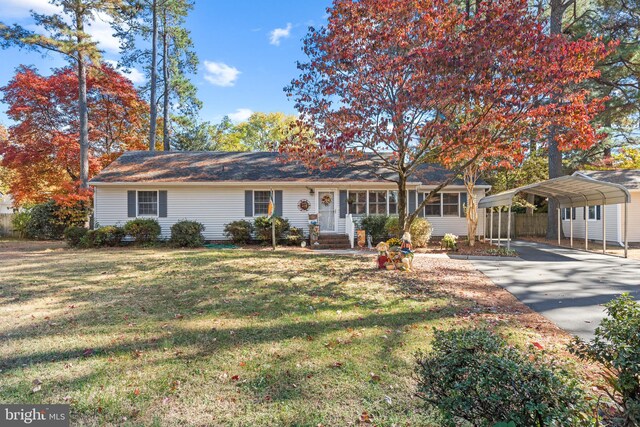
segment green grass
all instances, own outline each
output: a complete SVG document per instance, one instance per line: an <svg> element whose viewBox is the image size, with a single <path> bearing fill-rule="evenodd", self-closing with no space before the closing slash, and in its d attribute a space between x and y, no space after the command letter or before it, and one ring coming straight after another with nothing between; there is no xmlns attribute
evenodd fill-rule
<svg viewBox="0 0 640 427"><path fill-rule="evenodd" d="M413 368L415 351L428 348L432 328L465 324L453 315L474 305L473 301L436 291L426 275L399 274L374 270L371 259L246 250L194 251L159 249L76 251L58 249L50 252L26 252L23 257L0 261L0 402L71 403L73 425L262 425L330 426L356 424L363 411L371 415L376 425L436 425L414 394Z"/></svg>

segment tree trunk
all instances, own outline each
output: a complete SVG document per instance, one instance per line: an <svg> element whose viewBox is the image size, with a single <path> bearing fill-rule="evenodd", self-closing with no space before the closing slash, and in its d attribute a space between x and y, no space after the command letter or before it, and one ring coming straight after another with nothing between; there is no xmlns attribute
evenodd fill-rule
<svg viewBox="0 0 640 427"><path fill-rule="evenodd" d="M77 53L78 75L78 103L79 123L80 127L79 132L80 158L80 174L81 188L88 188L89 170L89 146L88 123L87 90L87 72L84 53L79 49ZM76 7L76 27L79 33L84 33L84 27L83 16ZM77 36L78 43L82 42L80 35Z"/></svg>
<svg viewBox="0 0 640 427"><path fill-rule="evenodd" d="M78 68L79 96L78 100L80 121L80 172L81 188L88 188L89 170L89 155L88 118L87 97L86 64L84 63L84 59L81 54L78 63Z"/></svg>
<svg viewBox="0 0 640 427"><path fill-rule="evenodd" d="M170 89L169 62L169 43L170 39L168 34L167 11L166 5L163 10L163 77L164 83L163 90L164 88L163 109L163 145L164 151L170 151L170 142L169 129L170 111L169 113L170 105L169 99Z"/></svg>
<svg viewBox="0 0 640 427"><path fill-rule="evenodd" d="M563 175L562 164L562 154L559 149L555 136L557 131L556 127L552 127L548 136L548 156L549 178L556 178ZM564 0L551 0L550 5L550 25L549 30L551 35L557 35L562 33L562 23L564 12L567 7L567 3L564 3ZM557 208L559 207L553 199L548 199L547 239L553 240L557 240L558 236L557 223Z"/></svg>
<svg viewBox="0 0 640 427"><path fill-rule="evenodd" d="M407 225L407 201L406 182L406 178L399 174L398 189L398 221L399 229L403 231L409 231L410 224Z"/></svg>
<svg viewBox="0 0 640 427"><path fill-rule="evenodd" d="M467 193L467 202L466 215L468 232L467 233L468 242L471 247L475 246L475 238L477 233L478 217L478 203L475 192L475 186L479 176L479 169L477 165L471 163L465 170L463 175L464 183Z"/></svg>
<svg viewBox="0 0 640 427"><path fill-rule="evenodd" d="M153 0L152 7L152 39L151 66L150 99L150 123L149 146L149 151L155 151L157 119L157 101L156 97L157 81L157 50L158 28L157 5L157 0Z"/></svg>

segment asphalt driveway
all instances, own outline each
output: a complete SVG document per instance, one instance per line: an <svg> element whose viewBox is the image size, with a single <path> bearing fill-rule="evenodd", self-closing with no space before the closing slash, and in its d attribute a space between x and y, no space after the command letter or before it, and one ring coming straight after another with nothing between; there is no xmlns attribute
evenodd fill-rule
<svg viewBox="0 0 640 427"><path fill-rule="evenodd" d="M595 329L605 314L601 305L628 291L635 299L640 299L640 261L550 246L538 243L517 241L511 243L521 256L517 259L473 260L473 264L496 284L506 289L523 302L567 331L586 339L592 338Z"/></svg>

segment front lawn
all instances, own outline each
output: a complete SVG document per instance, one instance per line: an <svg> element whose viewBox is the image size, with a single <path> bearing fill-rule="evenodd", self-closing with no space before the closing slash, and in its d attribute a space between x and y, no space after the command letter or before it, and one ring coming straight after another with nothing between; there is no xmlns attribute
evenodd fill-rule
<svg viewBox="0 0 640 427"><path fill-rule="evenodd" d="M512 342L526 344L536 341L551 349L567 341L565 334L475 272L467 262L444 259L415 259L419 272L408 274L374 270L372 258L336 257L285 251L132 249L77 251L58 248L38 251L16 251L0 259L0 402L71 403L73 425L288 425L317 426L356 425L370 420L377 425L435 425L430 415L418 410L422 402L414 396L414 352L428 348L433 327L447 328L483 323L509 335Z"/></svg>

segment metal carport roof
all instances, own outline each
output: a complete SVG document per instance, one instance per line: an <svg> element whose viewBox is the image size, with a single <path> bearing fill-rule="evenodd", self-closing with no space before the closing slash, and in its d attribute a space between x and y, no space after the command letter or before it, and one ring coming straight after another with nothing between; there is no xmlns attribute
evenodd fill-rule
<svg viewBox="0 0 640 427"><path fill-rule="evenodd" d="M478 204L478 208L490 208L508 206L507 241L507 248L510 248L511 234L511 207L515 196L520 193L527 193L555 200L558 205L557 211L558 233L558 246L561 242L561 208L570 208L602 205L623 204L624 208L624 256L627 257L628 245L628 203L632 202L629 191L622 185L608 182L600 181L580 173L576 173L573 175L556 178L520 187L497 194L482 198ZM602 218L602 231L603 253L606 253L606 210L603 209ZM585 250L588 250L589 235L588 230L588 216L584 214ZM569 215L571 236L570 241L573 248L573 215ZM501 208L498 212L498 247L500 243ZM493 243L493 215L491 215L491 230L490 243Z"/></svg>
<svg viewBox="0 0 640 427"><path fill-rule="evenodd" d="M514 197L519 193L528 193L557 200L561 207L575 207L629 203L631 199L628 190L622 185L597 180L581 174L577 174L552 179L520 187L497 194L485 197L479 200L478 208L487 208L511 205Z"/></svg>

